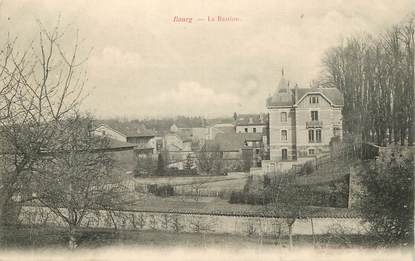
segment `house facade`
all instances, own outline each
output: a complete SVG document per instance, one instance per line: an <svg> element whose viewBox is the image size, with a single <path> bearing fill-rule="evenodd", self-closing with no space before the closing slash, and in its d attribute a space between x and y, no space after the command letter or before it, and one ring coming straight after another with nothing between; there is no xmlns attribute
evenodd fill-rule
<svg viewBox="0 0 415 261"><path fill-rule="evenodd" d="M283 75L274 94L266 100L266 106L269 113L269 139L270 161L297 161L298 158L305 157L311 157L321 153L329 152L331 139L336 136L342 138L342 120L343 96L339 90L335 88L298 88L298 86L291 88L288 82Z"/></svg>
<svg viewBox="0 0 415 261"><path fill-rule="evenodd" d="M221 133L217 134L214 140L207 140L205 149L208 151L216 151L221 152L223 160L235 160L239 161L244 160L249 160L252 166L258 167L261 163L264 156L264 147L262 135L261 133L237 133Z"/></svg>
<svg viewBox="0 0 415 261"><path fill-rule="evenodd" d="M100 136L104 136L114 140L134 146L134 149L140 152L147 154L152 154L156 152L156 143L155 136L153 132L146 129L144 127L135 129L129 129L119 130L111 127L106 124L102 124L93 130L94 135Z"/></svg>
<svg viewBox="0 0 415 261"><path fill-rule="evenodd" d="M211 140L215 139L216 135L221 134L231 133L235 133L235 125L231 123L218 123L208 128L208 139Z"/></svg>
<svg viewBox="0 0 415 261"><path fill-rule="evenodd" d="M112 139L122 142L127 142L127 136L123 133L106 125L102 124L99 126L93 131L94 135L99 136L105 136Z"/></svg>
<svg viewBox="0 0 415 261"><path fill-rule="evenodd" d="M268 125L268 115L264 113L260 114L240 114L236 115L235 123L236 133L264 133Z"/></svg>

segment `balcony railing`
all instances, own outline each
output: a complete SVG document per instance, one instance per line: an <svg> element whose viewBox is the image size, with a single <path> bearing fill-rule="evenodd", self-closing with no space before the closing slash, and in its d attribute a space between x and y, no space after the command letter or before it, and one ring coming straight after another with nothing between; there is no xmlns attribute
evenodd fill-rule
<svg viewBox="0 0 415 261"><path fill-rule="evenodd" d="M321 121L311 120L313 121L307 121L306 124L306 128L319 128L323 127L323 122Z"/></svg>

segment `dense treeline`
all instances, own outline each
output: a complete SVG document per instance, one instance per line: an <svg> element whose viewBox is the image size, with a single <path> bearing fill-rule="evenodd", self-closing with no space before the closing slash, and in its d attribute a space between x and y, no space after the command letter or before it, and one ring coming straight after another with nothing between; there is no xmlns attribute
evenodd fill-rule
<svg viewBox="0 0 415 261"><path fill-rule="evenodd" d="M131 120L119 118L106 119L100 120L102 123L106 123L114 128L121 130L130 129L136 129L144 125L147 129L154 130L160 135L162 135L170 131L170 127L174 124L178 125L178 127L192 128L193 127L204 127L213 125L219 123L232 123L232 117L213 118L209 119L203 117L181 116L176 116L178 117L164 118L133 119Z"/></svg>
<svg viewBox="0 0 415 261"><path fill-rule="evenodd" d="M323 59L323 72L319 83L324 87L335 87L343 92L345 101L343 112L344 130L348 133L361 138L365 141L373 142L379 145L385 145L393 143L404 145L413 145L414 131L414 124L413 120L414 110L414 15L405 21L376 36L368 35L361 37L351 37L345 40L342 44L327 51Z"/></svg>

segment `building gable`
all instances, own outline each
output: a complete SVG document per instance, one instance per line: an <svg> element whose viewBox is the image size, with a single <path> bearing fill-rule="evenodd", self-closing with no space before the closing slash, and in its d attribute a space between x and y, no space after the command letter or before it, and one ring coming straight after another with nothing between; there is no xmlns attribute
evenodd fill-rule
<svg viewBox="0 0 415 261"><path fill-rule="evenodd" d="M311 108L315 107L317 108L330 107L332 106L332 102L323 94L318 92L308 92L300 99L298 101L294 106L297 107L303 107L301 108L307 107L311 107ZM313 103L311 100L310 102L310 98L318 98L316 103ZM316 99L313 100L316 101Z"/></svg>
<svg viewBox="0 0 415 261"><path fill-rule="evenodd" d="M344 99L342 94L338 89L334 88L300 88L302 89L297 89L295 90L296 102L294 106L296 106L300 103L310 95L319 95L323 97L331 106L343 106L344 104Z"/></svg>
<svg viewBox="0 0 415 261"><path fill-rule="evenodd" d="M120 140L118 141L126 142L126 135L106 125L103 124L94 130L94 134L96 135L103 136L107 136L113 139Z"/></svg>

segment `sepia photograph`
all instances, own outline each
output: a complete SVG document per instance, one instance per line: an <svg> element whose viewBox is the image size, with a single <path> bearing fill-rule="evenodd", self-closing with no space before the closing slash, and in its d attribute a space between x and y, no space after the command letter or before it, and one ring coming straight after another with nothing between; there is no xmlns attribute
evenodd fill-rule
<svg viewBox="0 0 415 261"><path fill-rule="evenodd" d="M414 259L414 167L415 111L414 62L415 2L411 0L210 0L0 0L0 261L16 260L227 260L337 260L405 261Z"/></svg>

